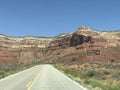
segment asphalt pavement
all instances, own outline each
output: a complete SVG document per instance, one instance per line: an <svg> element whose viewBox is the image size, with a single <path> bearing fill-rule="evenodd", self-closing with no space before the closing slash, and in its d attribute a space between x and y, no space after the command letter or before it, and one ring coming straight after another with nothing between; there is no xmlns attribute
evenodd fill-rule
<svg viewBox="0 0 120 90"><path fill-rule="evenodd" d="M55 68L51 65L44 64L46 65L38 65L29 69L23 71L12 75L7 77L0 80L0 90L89 90L87 89L76 82L72 80L68 77Z"/></svg>

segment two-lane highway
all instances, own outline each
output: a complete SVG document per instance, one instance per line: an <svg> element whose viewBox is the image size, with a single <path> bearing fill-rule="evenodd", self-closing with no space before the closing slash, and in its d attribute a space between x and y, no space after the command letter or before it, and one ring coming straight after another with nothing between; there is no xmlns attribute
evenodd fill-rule
<svg viewBox="0 0 120 90"><path fill-rule="evenodd" d="M39 65L34 67L33 67L29 69L23 71L16 74L12 75L0 80L0 90L89 90L85 88L69 78L52 66L50 65Z"/></svg>

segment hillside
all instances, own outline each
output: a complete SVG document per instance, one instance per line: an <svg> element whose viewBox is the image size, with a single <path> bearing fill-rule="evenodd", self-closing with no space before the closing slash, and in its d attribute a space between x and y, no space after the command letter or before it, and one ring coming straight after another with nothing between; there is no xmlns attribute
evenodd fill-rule
<svg viewBox="0 0 120 90"><path fill-rule="evenodd" d="M49 44L53 38L42 38L29 36L27 37L19 37L21 38L15 37L11 37L3 35L0 35L0 68L16 68L16 66L21 66L21 65L23 66L32 62L37 59L37 60L41 58L41 55L42 57L44 53L42 52L44 52L46 47L48 47Z"/></svg>
<svg viewBox="0 0 120 90"><path fill-rule="evenodd" d="M70 58L74 57L78 59L75 61L79 62L84 61L84 62L93 60L96 61L108 61L108 62L112 60L119 60L120 58L120 53L119 55L120 49L120 32L101 32L92 30L89 28L85 26L83 26L79 28L78 29L76 32L68 34L64 34L60 35L52 40L48 48L50 53L49 52L46 58L48 58L52 60L57 63L57 62L61 62L62 63L67 62L69 63ZM92 56L88 56L86 52L90 50L98 50L100 51L100 55ZM54 57L55 59L55 60L53 59ZM51 60L50 62L52 62Z"/></svg>
<svg viewBox="0 0 120 90"><path fill-rule="evenodd" d="M88 88L92 88L92 90L119 90L120 82L120 35L120 31L110 32L104 32L93 30L86 26L81 26L78 30L72 33L60 34L59 36L51 38L35 37L31 36L23 37L11 37L3 35L0 35L0 78L2 78L11 74L19 71L29 67L31 65L41 64L46 63L55 65L57 68L61 70L65 73L70 77L74 79L78 82L87 85Z"/></svg>
<svg viewBox="0 0 120 90"><path fill-rule="evenodd" d="M0 67L2 68L6 67L9 68L14 66L15 64L15 68L17 66L26 65L32 62L49 63L56 62L54 63L59 63L59 62L63 63L63 62L67 63L71 62L68 60L73 57L77 58L76 62L85 61L95 60L102 61L100 60L105 61L116 60L120 59L119 53L120 41L120 32L102 32L93 30L88 27L84 26L81 26L76 32L65 34L60 34L59 36L52 38L46 38L27 36L29 37L11 37L3 35L0 35ZM101 55L95 56L95 57L87 56L86 53L89 50L97 50L95 49L100 50Z"/></svg>

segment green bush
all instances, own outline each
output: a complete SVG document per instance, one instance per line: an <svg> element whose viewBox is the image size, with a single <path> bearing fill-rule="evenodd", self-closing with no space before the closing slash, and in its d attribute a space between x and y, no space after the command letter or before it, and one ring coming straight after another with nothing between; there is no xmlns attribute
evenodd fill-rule
<svg viewBox="0 0 120 90"><path fill-rule="evenodd" d="M98 87L102 89L103 90L119 90L120 88L120 82L114 85L113 85L109 83L106 84L101 81L100 81L96 79L90 78L92 79L85 79L84 83L90 85L94 88Z"/></svg>
<svg viewBox="0 0 120 90"><path fill-rule="evenodd" d="M74 77L78 77L79 75L79 73L77 71L73 70L66 69L66 71L64 68L64 72L73 76Z"/></svg>
<svg viewBox="0 0 120 90"><path fill-rule="evenodd" d="M96 76L97 74L96 70L92 69L93 70L89 70L84 73L85 76L90 77Z"/></svg>
<svg viewBox="0 0 120 90"><path fill-rule="evenodd" d="M102 71L104 75L110 75L110 72L106 70Z"/></svg>
<svg viewBox="0 0 120 90"><path fill-rule="evenodd" d="M112 77L117 79L120 80L120 71L115 71L117 72L113 73Z"/></svg>
<svg viewBox="0 0 120 90"><path fill-rule="evenodd" d="M76 61L76 58L73 57L71 60L72 62Z"/></svg>
<svg viewBox="0 0 120 90"><path fill-rule="evenodd" d="M4 78L5 76L5 71L4 70L0 70L0 78Z"/></svg>
<svg viewBox="0 0 120 90"><path fill-rule="evenodd" d="M86 84L90 85L94 88L98 87L102 89L103 90L111 90L107 87L106 86L103 82L102 82L96 79L88 79L87 81L87 79L83 82Z"/></svg>
<svg viewBox="0 0 120 90"><path fill-rule="evenodd" d="M95 79L87 79L83 82L86 84L88 84L92 86L93 88L98 87L98 85L102 84L100 83L101 82Z"/></svg>

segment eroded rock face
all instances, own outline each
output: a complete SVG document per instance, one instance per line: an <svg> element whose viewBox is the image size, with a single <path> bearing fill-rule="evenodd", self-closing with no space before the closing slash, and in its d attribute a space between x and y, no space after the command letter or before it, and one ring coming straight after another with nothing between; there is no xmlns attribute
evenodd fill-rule
<svg viewBox="0 0 120 90"><path fill-rule="evenodd" d="M32 37L30 36L21 38L7 37L9 36L0 35L0 67L5 65L9 66L13 64L16 65L20 63L29 63L35 60L41 60L45 61L46 60L45 57L48 57L48 61L49 60L51 59L47 56L51 55L51 58L54 58L56 55L56 51L58 51L58 56L60 52L61 53L59 50L63 50L67 48L69 51L69 46L70 48L73 47L73 48L75 47L79 49L88 48L100 47L101 48L113 47L120 46L120 32L101 32L92 30L89 28L85 26L81 26L83 27L77 28L79 29L75 32L74 33L62 34L56 37L52 38L48 38ZM52 54L51 52L53 52L53 56Z"/></svg>
<svg viewBox="0 0 120 90"><path fill-rule="evenodd" d="M75 46L80 45L86 42L90 42L92 39L92 37L90 36L81 35L76 33L74 33L71 38L70 41L70 46Z"/></svg>
<svg viewBox="0 0 120 90"><path fill-rule="evenodd" d="M33 60L37 60L40 59L44 56L45 52L45 48L48 47L49 43L51 42L52 38L48 38L32 37L25 37L21 38L23 37L18 38L10 37L2 35L0 35L0 68L4 67L8 66L7 67L17 65L22 62L22 63L27 64L25 63L29 63Z"/></svg>
<svg viewBox="0 0 120 90"><path fill-rule="evenodd" d="M74 33L70 40L70 46L76 46L80 44L83 44L84 42L85 36L83 35L78 35L75 33Z"/></svg>
<svg viewBox="0 0 120 90"><path fill-rule="evenodd" d="M77 47L75 46L80 45L84 43L85 41L87 43L91 41L92 40L92 36L87 35L83 35L81 32L85 31L87 34L87 32L91 32L91 29L90 31L88 27L80 27L82 28L78 28L80 29L76 31L76 32L68 34L64 34L60 35L52 40L50 43L50 45L51 49L64 48L71 46Z"/></svg>
<svg viewBox="0 0 120 90"><path fill-rule="evenodd" d="M51 41L49 47L51 48L49 49L53 49L64 48L69 47L70 43L70 39L72 35L73 34L62 34L58 36Z"/></svg>

